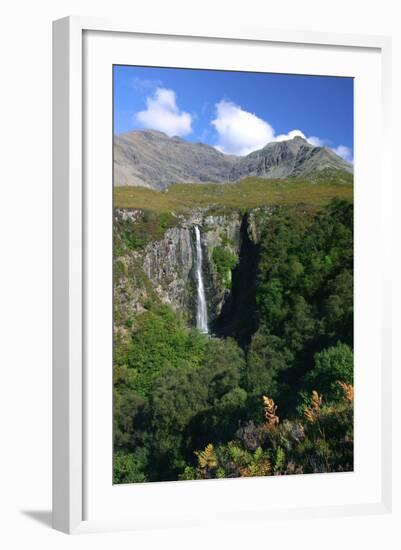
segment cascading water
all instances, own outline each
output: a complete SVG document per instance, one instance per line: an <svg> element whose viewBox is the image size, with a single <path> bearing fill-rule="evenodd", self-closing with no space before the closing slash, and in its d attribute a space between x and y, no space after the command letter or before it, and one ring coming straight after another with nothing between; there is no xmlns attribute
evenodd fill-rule
<svg viewBox="0 0 401 550"><path fill-rule="evenodd" d="M207 307L202 272L202 251L200 233L199 226L194 226L195 236L195 270L197 286L197 318L196 327L203 333L208 333L208 326Z"/></svg>

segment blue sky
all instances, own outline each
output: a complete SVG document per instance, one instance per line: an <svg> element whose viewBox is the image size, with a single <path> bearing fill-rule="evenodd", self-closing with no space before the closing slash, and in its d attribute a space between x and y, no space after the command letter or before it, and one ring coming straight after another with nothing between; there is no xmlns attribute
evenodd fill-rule
<svg viewBox="0 0 401 550"><path fill-rule="evenodd" d="M307 76L183 69L153 68L129 66L114 66L114 130L117 134L141 128L151 128L192 141L199 141L207 143L226 153L243 155L260 148L270 141L280 141L300 134L313 144L330 147L347 160L353 160L353 79L321 76Z"/></svg>

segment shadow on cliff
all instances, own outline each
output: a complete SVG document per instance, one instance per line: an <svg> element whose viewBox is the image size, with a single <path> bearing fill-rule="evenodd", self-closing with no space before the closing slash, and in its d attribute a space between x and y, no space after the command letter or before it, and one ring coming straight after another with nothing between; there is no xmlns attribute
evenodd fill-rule
<svg viewBox="0 0 401 550"><path fill-rule="evenodd" d="M249 225L249 219L246 213L243 218L240 230L241 239L241 243L239 255L239 262L232 272L232 283L231 292L223 306L219 317L215 320L212 328L215 335L219 337L234 337L242 348L246 347L250 342L252 335L257 330L256 296L256 283L259 258L259 246L250 239L248 231Z"/></svg>

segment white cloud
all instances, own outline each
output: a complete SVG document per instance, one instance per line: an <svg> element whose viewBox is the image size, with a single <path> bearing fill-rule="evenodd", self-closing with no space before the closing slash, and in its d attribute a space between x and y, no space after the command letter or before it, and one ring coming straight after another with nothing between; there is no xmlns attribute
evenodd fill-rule
<svg viewBox="0 0 401 550"><path fill-rule="evenodd" d="M310 136L306 138L308 142L312 145L316 147L322 147L326 145L327 141L316 136Z"/></svg>
<svg viewBox="0 0 401 550"><path fill-rule="evenodd" d="M305 134L300 130L296 129L291 131L286 134L282 134L274 137L273 141L283 141L287 140L292 139L297 136L306 139L306 138Z"/></svg>
<svg viewBox="0 0 401 550"><path fill-rule="evenodd" d="M339 145L338 147L332 149L337 155L341 157L348 162L353 162L352 154L352 150L348 147L343 145Z"/></svg>
<svg viewBox="0 0 401 550"><path fill-rule="evenodd" d="M146 101L147 109L136 113L135 118L142 126L146 128L158 130L163 132L170 136L183 136L192 132L192 118L191 114L181 111L178 107L176 101L176 95L174 91L169 89L159 87L155 91L153 95L148 97Z"/></svg>
<svg viewBox="0 0 401 550"><path fill-rule="evenodd" d="M305 139L312 145L316 147L323 147L328 145L327 140L322 139L316 136L312 136L306 137L301 130L292 130L286 134L280 135L275 137L273 141L284 141L289 139L293 139L294 137L299 136ZM351 148L343 145L338 145L340 146L333 148L329 148L336 154L341 157L348 162L352 163L353 161Z"/></svg>
<svg viewBox="0 0 401 550"><path fill-rule="evenodd" d="M316 136L306 137L304 133L298 129L292 130L286 134L275 135L273 127L268 123L254 114L244 110L233 102L223 100L216 104L216 118L211 122L218 134L218 142L214 147L221 152L240 155L246 155L253 151L263 148L268 142L289 140L299 136L305 139L314 146L323 146L325 141Z"/></svg>
<svg viewBox="0 0 401 550"><path fill-rule="evenodd" d="M316 147L321 147L325 145L326 141L316 136L306 136L300 129L296 129L291 131L286 134L282 134L274 138L274 141L283 141L291 139L298 136L303 138L307 141L312 145Z"/></svg>
<svg viewBox="0 0 401 550"><path fill-rule="evenodd" d="M274 139L274 131L270 124L261 119L254 114L244 110L233 102L223 100L216 104L216 118L211 122L218 134L218 143L214 146L221 152L240 155L245 155L255 150L259 149Z"/></svg>

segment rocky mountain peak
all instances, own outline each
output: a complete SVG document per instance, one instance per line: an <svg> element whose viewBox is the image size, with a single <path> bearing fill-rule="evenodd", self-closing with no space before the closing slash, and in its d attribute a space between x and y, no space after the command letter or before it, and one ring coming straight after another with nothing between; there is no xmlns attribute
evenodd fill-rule
<svg viewBox="0 0 401 550"><path fill-rule="evenodd" d="M326 147L315 147L300 135L285 141L267 143L263 148L243 157L224 154L207 144L190 142L177 136L171 137L161 131L145 129L114 136L114 185L125 185L141 186L157 189L162 189L173 183L224 183L236 181L252 176L262 177L267 179L284 178L291 176L307 177L325 169L331 169L352 172L352 166Z"/></svg>

